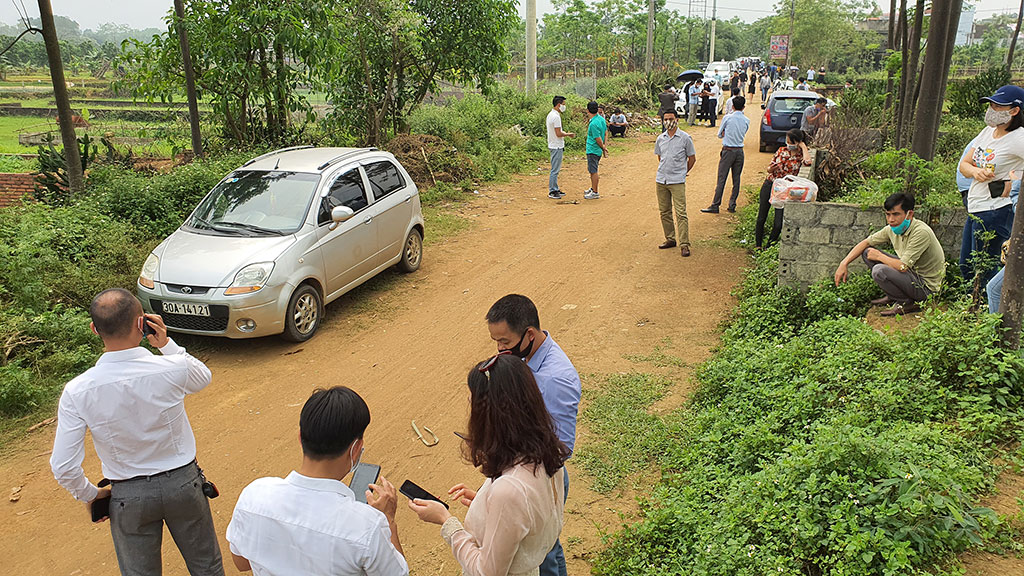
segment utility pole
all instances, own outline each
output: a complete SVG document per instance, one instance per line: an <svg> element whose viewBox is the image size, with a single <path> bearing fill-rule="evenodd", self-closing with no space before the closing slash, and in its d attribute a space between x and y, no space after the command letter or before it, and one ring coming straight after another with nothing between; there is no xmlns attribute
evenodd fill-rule
<svg viewBox="0 0 1024 576"><path fill-rule="evenodd" d="M791 14L787 47L787 52L785 66L785 72L788 76L790 72L790 68L792 61L791 59L793 47L793 41L795 18L795 0L790 0L791 8Z"/></svg>
<svg viewBox="0 0 1024 576"><path fill-rule="evenodd" d="M709 63L714 62L715 60L715 46L716 24L717 4L717 0L714 0L713 5L711 24L710 35L709 58Z"/></svg>
<svg viewBox="0 0 1024 576"><path fill-rule="evenodd" d="M197 158L202 158L203 154L197 98L195 87L194 74L186 30L183 0L174 0L175 24L178 34L183 63L189 114L193 155Z"/></svg>
<svg viewBox="0 0 1024 576"><path fill-rule="evenodd" d="M84 191L84 178L79 147L71 113L70 102L64 75L59 43L54 24L52 8L50 0L37 0L40 11L40 20L54 92L54 98L58 113L58 119L66 161L70 195L74 196Z"/></svg>
<svg viewBox="0 0 1024 576"><path fill-rule="evenodd" d="M1024 17L1024 0L1022 0L1020 9L1019 9L1013 36L1011 37L1007 56L1007 69L1012 71L1014 54L1018 36L1020 34L1022 22L1022 17Z"/></svg>
<svg viewBox="0 0 1024 576"><path fill-rule="evenodd" d="M534 95L537 89L536 85L537 79L537 19L536 0L527 0L526 23L526 91L528 95Z"/></svg>
<svg viewBox="0 0 1024 576"><path fill-rule="evenodd" d="M653 63L654 37L655 11L655 4L654 0L649 0L648 15L646 52L645 67L645 73L649 75L651 74Z"/></svg>

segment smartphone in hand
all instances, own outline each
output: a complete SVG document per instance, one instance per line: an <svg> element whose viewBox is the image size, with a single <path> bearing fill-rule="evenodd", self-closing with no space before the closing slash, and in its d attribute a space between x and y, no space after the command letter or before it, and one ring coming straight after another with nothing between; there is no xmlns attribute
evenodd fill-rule
<svg viewBox="0 0 1024 576"><path fill-rule="evenodd" d="M97 523L101 521L105 518L109 517L109 509L111 498L112 497L108 496L103 498L98 498L93 501L90 506L92 522Z"/></svg>
<svg viewBox="0 0 1024 576"><path fill-rule="evenodd" d="M449 505L443 501L409 480L406 480L399 489L399 492L411 500L415 499L426 500L432 500L440 503L447 509L449 509Z"/></svg>
<svg viewBox="0 0 1024 576"><path fill-rule="evenodd" d="M366 463L359 463L352 475L349 486L354 493L355 500L359 502L367 503L365 492L367 491L370 484L376 483L379 477L381 468L378 465Z"/></svg>

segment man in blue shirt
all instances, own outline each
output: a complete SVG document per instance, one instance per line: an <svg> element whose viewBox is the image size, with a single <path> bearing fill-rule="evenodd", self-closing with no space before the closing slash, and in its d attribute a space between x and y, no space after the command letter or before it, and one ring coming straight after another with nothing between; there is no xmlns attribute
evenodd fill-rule
<svg viewBox="0 0 1024 576"><path fill-rule="evenodd" d="M700 103L700 96L703 86L700 81L694 81L687 87L688 103L688 115L689 123L692 127L695 124Z"/></svg>
<svg viewBox="0 0 1024 576"><path fill-rule="evenodd" d="M565 444L571 454L574 448L577 416L581 392L581 383L578 373L564 352L547 332L541 330L537 308L529 298L516 294L509 294L496 301L485 315L490 336L497 344L500 351L507 350L526 361L534 376L543 398L546 407L554 422L558 438ZM540 576L566 576L567 572L561 543L557 541L540 567ZM569 478L566 470L565 479L565 495L569 493Z"/></svg>
<svg viewBox="0 0 1024 576"><path fill-rule="evenodd" d="M592 101L587 104L588 116L588 127L586 141L586 150L588 170L592 183L591 188L584 192L584 199L599 199L598 187L599 181L598 169L599 163L603 155L607 155L608 151L606 147L605 139L607 131L607 123L604 117L598 113L599 107L598 102Z"/></svg>
<svg viewBox="0 0 1024 576"><path fill-rule="evenodd" d="M740 177L744 163L743 142L749 126L749 121L744 114L745 98L737 95L733 100L733 106L735 111L724 117L718 132L718 137L724 140L719 164L717 185L712 205L700 212L715 214L719 213L727 179L731 171L733 187L728 208L728 212L735 212L740 189Z"/></svg>

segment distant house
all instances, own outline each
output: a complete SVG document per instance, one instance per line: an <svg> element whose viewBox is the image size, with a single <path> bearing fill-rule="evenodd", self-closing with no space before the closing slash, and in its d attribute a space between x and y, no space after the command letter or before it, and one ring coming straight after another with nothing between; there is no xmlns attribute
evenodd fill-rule
<svg viewBox="0 0 1024 576"><path fill-rule="evenodd" d="M984 33L984 26L992 26L983 22L974 23L975 10L973 8L962 11L955 41L957 46L969 45L975 42L979 42ZM890 14L883 14L882 16L868 18L854 24L857 30L865 32L874 32L878 34L880 46L884 49L888 48L887 42ZM930 9L926 9L926 15L930 15ZM982 26L981 32L978 31L978 26Z"/></svg>

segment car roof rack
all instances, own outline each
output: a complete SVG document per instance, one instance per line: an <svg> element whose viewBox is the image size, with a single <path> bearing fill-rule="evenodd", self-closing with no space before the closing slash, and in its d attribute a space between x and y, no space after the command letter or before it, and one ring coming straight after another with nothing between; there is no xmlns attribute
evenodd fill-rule
<svg viewBox="0 0 1024 576"><path fill-rule="evenodd" d="M316 170L322 170L347 158L351 157L360 153L378 151L378 148L374 147L367 148L363 148L344 153L318 166Z"/></svg>
<svg viewBox="0 0 1024 576"><path fill-rule="evenodd" d="M300 145L296 146L288 147L272 151L253 158L243 164L243 167L251 164L259 160L266 158L275 154L282 153L288 151L310 148L312 148L312 145Z"/></svg>

